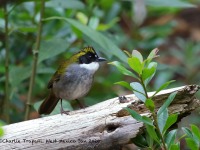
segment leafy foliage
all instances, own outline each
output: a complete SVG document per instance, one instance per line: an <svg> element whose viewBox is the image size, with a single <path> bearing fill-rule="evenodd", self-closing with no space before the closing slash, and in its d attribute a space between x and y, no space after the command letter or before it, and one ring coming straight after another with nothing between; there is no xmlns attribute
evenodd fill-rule
<svg viewBox="0 0 200 150"><path fill-rule="evenodd" d="M6 124L4 122L0 120L0 138L4 135L4 131L2 127L2 126Z"/></svg>
<svg viewBox="0 0 200 150"><path fill-rule="evenodd" d="M4 131L0 125L0 137L2 137L4 135Z"/></svg>
<svg viewBox="0 0 200 150"><path fill-rule="evenodd" d="M176 36L177 28L182 27L178 20L174 19L185 10L182 8L195 7L189 2L178 0L161 1L159 0L145 0L141 10L135 9L142 7L135 1L111 1L101 0L97 1L93 0L86 1L78 0L46 0L42 34L37 73L35 81L33 100L37 103L32 105L37 109L40 102L48 93L46 86L49 80L62 60L68 58L84 46L92 45L101 55L105 55L109 61L114 61L113 63L122 74L111 67L103 66L95 78L95 84L90 94L83 100L87 105L91 105L103 100L113 97L122 92L112 87L113 82L120 81L117 84L121 85L136 94L138 98L144 101L147 108L154 113L153 97L162 90L171 85L171 79L179 79L172 86L182 85L188 83L199 83L199 78L200 74L199 67L200 62L199 55L200 45L198 41L198 36L193 35L195 31L189 22L179 21L184 23L183 28L188 27L182 34L189 36L185 37ZM25 103L27 98L28 84L32 65L35 43L38 30L38 18L40 10L40 1L36 0L15 0L7 2L9 30L9 65L10 105L8 110L11 122L18 122L23 120ZM0 11L0 104L3 104L5 77L5 31L4 27L5 19L3 8ZM164 62L166 58L168 65L158 64L152 60L157 57L158 48L151 51L148 50L165 45L161 52L164 57L161 57L159 62ZM149 89L157 88L156 92L152 97L146 98L143 85ZM127 58L120 48L126 49L131 62L136 61L143 70L132 64L127 62ZM151 147L157 145L147 134L143 139L147 140L146 144ZM35 118L39 117L35 110L32 109L31 118ZM137 18L142 18L140 14L145 14L143 20L148 20L144 22L137 22ZM164 121L166 117L163 121L158 119L160 125L165 131ZM179 147L177 143L172 143L170 149ZM66 102L65 109L72 109L70 104ZM127 69L122 63L115 60L117 59L126 64L131 68ZM141 51L134 50L131 54L128 50L134 47ZM140 79L137 73L142 75L143 84L141 84ZM0 118L5 121L4 114L0 114ZM140 52L148 58L145 61ZM59 113L59 107L56 107L55 112ZM4 109L4 105L0 105L0 110ZM166 116L166 109L162 115ZM159 69L159 74L154 73ZM139 85L139 90L134 86ZM124 79L132 82L122 81ZM171 62L176 65L169 65ZM187 33L192 32L192 36ZM130 71L133 67L135 71ZM99 92L99 88L104 89ZM133 76L134 81L130 80ZM151 79L156 76L153 81ZM3 6L1 2L0 6Z"/></svg>
<svg viewBox="0 0 200 150"><path fill-rule="evenodd" d="M192 150L198 150L200 147L200 129L195 125L191 124L191 130L187 128L185 128L183 127L182 129L185 133L187 136L186 140L185 138L188 147Z"/></svg>
<svg viewBox="0 0 200 150"><path fill-rule="evenodd" d="M146 137L140 135L134 139L138 142L134 142L138 147L145 148L153 149L156 147L159 149L180 149L180 145L179 142L175 142L177 131L176 129L169 132L171 126L177 122L178 114L168 114L168 108L174 99L178 92L171 93L166 100L158 110L155 110L155 105L153 100L156 94L165 88L174 81L169 81L161 85L150 98L147 92L147 87L149 83L156 71L157 63L151 61L157 56L158 49L154 49L145 60L139 51L133 50L132 55L128 54L129 58L127 60L129 66L137 77L136 79L140 82L131 82L130 85L127 82L123 81L118 82L117 84L121 85L133 91L136 97L144 103L146 107L151 113L152 118L147 118L149 117L142 116L135 111L129 108L124 108L129 112L132 117L138 121L143 122L146 128ZM191 125L191 131L185 127L184 130L189 137L185 139L188 145L192 149L199 149L200 134L200 130L195 125ZM120 68L124 69L117 69L123 73L127 69L120 64ZM118 67L119 62L109 63ZM128 74L131 74L130 70Z"/></svg>

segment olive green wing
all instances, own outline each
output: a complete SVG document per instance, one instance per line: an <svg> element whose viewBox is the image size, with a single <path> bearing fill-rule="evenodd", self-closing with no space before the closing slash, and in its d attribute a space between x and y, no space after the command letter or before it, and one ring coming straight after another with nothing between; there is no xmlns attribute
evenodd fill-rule
<svg viewBox="0 0 200 150"><path fill-rule="evenodd" d="M49 82L47 88L48 86L48 90L49 89L53 87L53 83L59 81L61 77L66 71L67 66L70 64L70 60L65 60L67 61L63 61L60 65L58 69L54 74Z"/></svg>
<svg viewBox="0 0 200 150"><path fill-rule="evenodd" d="M53 87L53 83L59 81L61 76L62 75L57 72L59 71L56 71L49 82L47 88L49 89Z"/></svg>

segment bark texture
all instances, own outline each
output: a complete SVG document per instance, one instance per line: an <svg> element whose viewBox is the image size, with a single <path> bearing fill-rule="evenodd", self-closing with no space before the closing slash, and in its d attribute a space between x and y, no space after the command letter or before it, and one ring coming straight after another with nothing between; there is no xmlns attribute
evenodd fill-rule
<svg viewBox="0 0 200 150"><path fill-rule="evenodd" d="M78 150L87 150L92 149L105 150L121 149L122 146L130 142L130 139L135 137L143 131L143 123L137 121L130 116L123 108L128 107L143 115L150 116L149 112L145 109L144 104L139 101L134 95L126 95L125 97L115 98L104 101L88 108L70 112L70 115L60 115L60 114L22 122L4 126L5 135L0 140L0 149L4 150L17 149L15 150L27 149L32 150L39 149L37 150L50 149L55 150L55 149ZM194 85L185 86L161 91L154 100L156 104L156 108L159 108L164 102L169 95L173 92L178 91L177 95L172 103L169 107L169 113L179 113L179 120L183 117L188 115L191 111L200 106L200 102L194 95L198 90L200 86ZM151 95L155 92L150 92L149 95Z"/></svg>

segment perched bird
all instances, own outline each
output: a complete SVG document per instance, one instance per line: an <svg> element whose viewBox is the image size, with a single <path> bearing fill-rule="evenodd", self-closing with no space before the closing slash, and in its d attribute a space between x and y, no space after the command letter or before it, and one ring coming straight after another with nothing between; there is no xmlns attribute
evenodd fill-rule
<svg viewBox="0 0 200 150"><path fill-rule="evenodd" d="M48 89L50 89L50 92L47 98L44 100L39 109L39 114L50 114L53 110L59 101L60 99L61 101L61 114L63 113L68 114L69 111L64 111L62 105L62 99L71 100L76 100L83 97L88 93L91 88L93 81L93 77L96 71L98 70L99 66L99 62L105 61L107 59L98 56L93 47L86 47L81 50L81 51L77 53L67 60L66 60L62 63L60 65L58 69L54 74L48 84Z"/></svg>

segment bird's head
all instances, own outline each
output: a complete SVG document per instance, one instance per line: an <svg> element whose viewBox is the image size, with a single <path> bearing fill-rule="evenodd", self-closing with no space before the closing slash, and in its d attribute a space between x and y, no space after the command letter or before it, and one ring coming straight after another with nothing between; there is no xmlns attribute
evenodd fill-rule
<svg viewBox="0 0 200 150"><path fill-rule="evenodd" d="M67 68L72 64L80 64L80 67L85 68L92 71L92 72L97 70L99 68L99 64L98 62L106 61L106 59L98 56L93 47L86 47L84 48L77 53L72 56L71 58L66 61L62 62L57 72L60 74L65 73L66 69Z"/></svg>
<svg viewBox="0 0 200 150"><path fill-rule="evenodd" d="M89 64L93 62L99 62L106 61L106 59L98 56L93 47L86 47L81 50L81 51L76 54L75 54L77 58L78 63L81 64Z"/></svg>

